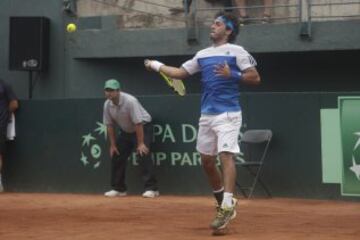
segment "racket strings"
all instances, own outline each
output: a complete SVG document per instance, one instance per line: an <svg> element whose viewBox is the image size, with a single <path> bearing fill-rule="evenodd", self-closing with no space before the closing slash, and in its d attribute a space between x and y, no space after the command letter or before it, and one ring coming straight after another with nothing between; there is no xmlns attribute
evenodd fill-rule
<svg viewBox="0 0 360 240"><path fill-rule="evenodd" d="M161 71L160 74L168 85L168 86L173 87L174 87L173 83L173 79L170 78L163 73Z"/></svg>
<svg viewBox="0 0 360 240"><path fill-rule="evenodd" d="M176 79L173 80L173 85L174 89L180 96L184 96L186 93L185 87L182 80Z"/></svg>
<svg viewBox="0 0 360 240"><path fill-rule="evenodd" d="M186 92L185 86L182 80L178 79L173 79L167 76L162 72L160 72L160 74L170 88L172 88L175 92L181 96L183 96L187 93Z"/></svg>

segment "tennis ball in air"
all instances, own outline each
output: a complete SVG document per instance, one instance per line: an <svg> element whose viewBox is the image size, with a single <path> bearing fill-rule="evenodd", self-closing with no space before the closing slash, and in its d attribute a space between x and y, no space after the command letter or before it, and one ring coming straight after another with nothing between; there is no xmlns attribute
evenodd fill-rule
<svg viewBox="0 0 360 240"><path fill-rule="evenodd" d="M70 32L75 32L77 28L77 26L73 23L69 23L66 28L67 32L72 33Z"/></svg>

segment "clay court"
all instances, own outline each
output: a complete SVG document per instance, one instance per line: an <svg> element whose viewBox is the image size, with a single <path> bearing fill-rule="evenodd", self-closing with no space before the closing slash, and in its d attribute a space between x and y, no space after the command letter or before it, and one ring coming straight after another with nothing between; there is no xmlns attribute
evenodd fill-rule
<svg viewBox="0 0 360 240"><path fill-rule="evenodd" d="M167 239L175 240L194 239L198 240L213 239L230 239L243 240L250 239L254 240L267 239L285 240L294 239L338 240L359 239L360 233L360 203L339 201L290 199L284 199L280 198L243 200L239 201L238 210L238 217L230 224L228 234L224 236L212 236L208 224L214 215L214 203L212 197L192 196L164 196L154 199L144 199L137 195L111 199L98 195L66 194L51 194L5 193L0 195L0 220L0 239L9 240L33 239L40 240L59 239L63 240L116 239L154 239L158 240Z"/></svg>

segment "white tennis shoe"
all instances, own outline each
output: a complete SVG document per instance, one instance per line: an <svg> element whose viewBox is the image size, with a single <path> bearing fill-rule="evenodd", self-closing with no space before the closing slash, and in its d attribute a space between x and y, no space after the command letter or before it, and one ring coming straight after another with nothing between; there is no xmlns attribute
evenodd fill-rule
<svg viewBox="0 0 360 240"><path fill-rule="evenodd" d="M159 196L159 194L160 196L159 191L148 190L146 191L141 195L145 198L154 198Z"/></svg>
<svg viewBox="0 0 360 240"><path fill-rule="evenodd" d="M127 195L127 193L125 192L120 192L116 190L111 190L107 192L106 191L104 195L107 197L122 197Z"/></svg>

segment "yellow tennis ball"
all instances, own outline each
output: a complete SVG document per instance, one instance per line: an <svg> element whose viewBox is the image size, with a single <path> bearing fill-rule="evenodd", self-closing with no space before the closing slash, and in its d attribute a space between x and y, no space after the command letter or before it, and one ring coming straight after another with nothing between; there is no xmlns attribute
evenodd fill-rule
<svg viewBox="0 0 360 240"><path fill-rule="evenodd" d="M77 26L73 23L69 23L66 28L67 32L72 33L70 32L75 32L77 28Z"/></svg>

